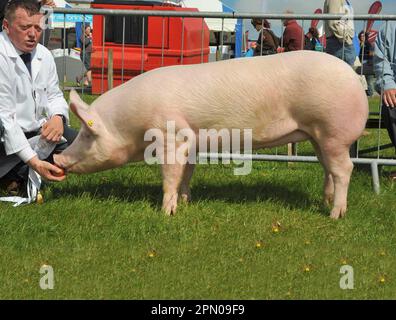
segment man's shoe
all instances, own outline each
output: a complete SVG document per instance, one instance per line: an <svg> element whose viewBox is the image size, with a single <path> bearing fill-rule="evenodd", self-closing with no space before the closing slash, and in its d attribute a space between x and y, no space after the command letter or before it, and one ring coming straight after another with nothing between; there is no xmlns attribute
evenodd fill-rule
<svg viewBox="0 0 396 320"><path fill-rule="evenodd" d="M12 181L7 185L6 190L7 194L14 196L17 196L19 192L20 188L20 183L16 181Z"/></svg>
<svg viewBox="0 0 396 320"><path fill-rule="evenodd" d="M18 196L25 197L26 195L26 185L27 184L22 181L10 180L2 180L0 183L0 188L9 196Z"/></svg>

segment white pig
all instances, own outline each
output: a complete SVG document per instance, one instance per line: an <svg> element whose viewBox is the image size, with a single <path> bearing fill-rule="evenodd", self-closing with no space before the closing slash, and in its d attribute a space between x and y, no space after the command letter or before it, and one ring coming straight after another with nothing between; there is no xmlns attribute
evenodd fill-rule
<svg viewBox="0 0 396 320"><path fill-rule="evenodd" d="M344 62L328 54L309 51L299 51L262 57L235 59L207 64L176 66L161 68L145 73L102 95L90 106L84 103L75 91L70 94L70 109L78 116L82 123L81 131L72 145L59 155L55 156L55 163L69 172L80 173L89 173L117 167L131 161L141 161L146 147L152 142L144 141L145 131L155 128L161 130L166 135L167 121L175 121L176 130L191 129L195 132L203 128L223 129L252 129L253 148L273 147L295 142L310 140L325 171L324 196L325 203L333 205L330 216L335 219L344 216L347 208L347 193L353 166L349 154L349 148L363 133L368 115L368 102L363 88L356 73ZM162 165L163 185L163 210L168 214L175 213L178 199L189 201L189 184L195 165L179 163L171 164L166 162ZM167 139L163 145L165 153L168 147ZM176 146L189 143L181 140Z"/></svg>

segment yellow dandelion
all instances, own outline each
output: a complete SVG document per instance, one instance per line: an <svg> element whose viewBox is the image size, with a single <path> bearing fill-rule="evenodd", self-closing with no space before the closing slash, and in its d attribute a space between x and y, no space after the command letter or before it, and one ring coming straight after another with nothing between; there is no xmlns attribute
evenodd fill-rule
<svg viewBox="0 0 396 320"><path fill-rule="evenodd" d="M156 256L156 252L155 251L151 251L149 252L148 253L148 257L153 258Z"/></svg>
<svg viewBox="0 0 396 320"><path fill-rule="evenodd" d="M383 284L387 281L386 280L384 276L381 276L379 280L380 283Z"/></svg>
<svg viewBox="0 0 396 320"><path fill-rule="evenodd" d="M281 225L279 221L276 221L272 226L272 231L273 233L277 233L280 232Z"/></svg>
<svg viewBox="0 0 396 320"><path fill-rule="evenodd" d="M311 267L309 265L305 265L307 266L304 266L304 272L308 273L309 272L311 271Z"/></svg>
<svg viewBox="0 0 396 320"><path fill-rule="evenodd" d="M387 253L383 250L381 251L380 251L379 255L381 256L385 256L386 254Z"/></svg>
<svg viewBox="0 0 396 320"><path fill-rule="evenodd" d="M263 243L261 241L257 241L255 246L258 250L259 249L263 247Z"/></svg>

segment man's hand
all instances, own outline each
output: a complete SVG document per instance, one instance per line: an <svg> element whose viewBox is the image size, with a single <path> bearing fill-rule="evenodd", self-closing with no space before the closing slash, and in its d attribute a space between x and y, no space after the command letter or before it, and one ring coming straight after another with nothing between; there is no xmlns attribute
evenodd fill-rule
<svg viewBox="0 0 396 320"><path fill-rule="evenodd" d="M45 161L39 160L37 156L35 156L30 160L26 163L42 177L47 180L60 182L64 180L66 176L64 175L63 174L63 170L55 166L50 163Z"/></svg>
<svg viewBox="0 0 396 320"><path fill-rule="evenodd" d="M42 130L41 137L45 139L46 139L46 141L55 143L59 142L63 135L64 131L62 116L61 118L59 115L55 115L48 121L43 125Z"/></svg>
<svg viewBox="0 0 396 320"><path fill-rule="evenodd" d="M395 108L396 106L396 89L391 89L389 90L385 90L384 93L383 100L386 106L391 108Z"/></svg>

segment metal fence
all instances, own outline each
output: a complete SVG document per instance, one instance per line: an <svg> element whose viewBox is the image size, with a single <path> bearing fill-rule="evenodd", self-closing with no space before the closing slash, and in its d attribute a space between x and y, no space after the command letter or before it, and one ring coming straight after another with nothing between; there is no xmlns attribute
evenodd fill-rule
<svg viewBox="0 0 396 320"><path fill-rule="evenodd" d="M109 74L112 78L111 66L105 65L105 58L109 62L109 48L106 48L106 20L116 17L121 18L121 30L116 30L120 36L121 64L121 83L127 81L130 76L130 72L124 62L126 58L126 48L130 47L126 40L126 34L131 31L131 26L139 30L140 34L138 38L140 42L133 44L133 48L139 48L141 56L139 73L143 73L145 69L144 53L148 50L145 41L148 33L147 24L149 18L158 17L162 19L162 23L156 23L156 32L162 33L161 44L159 51L160 58L156 68L165 65L165 27L170 18L181 18L180 53L178 64L186 63L186 37L183 33L185 24L192 19L198 20L202 28L199 41L201 45L199 49L200 63L206 62L204 58L208 51L204 31L205 19L222 19L222 29L219 33L220 41L216 44L221 54L216 53L216 60L223 60L224 36L224 19L241 19L240 21L253 18L283 21L289 19L297 20L303 29L307 27L306 20L334 20L345 19L344 15L314 14L278 14L198 12L162 10L158 11L145 10L79 9L54 8L54 12L63 14L65 23L63 32L66 36L66 15L82 15L82 25L86 26L84 15L92 15L101 19L102 23L100 23L102 37L101 41L102 45L100 51L101 56L100 93L104 92L112 87L113 82L108 80ZM390 143L382 120L381 111L383 92L381 92L377 110L370 110L370 127L371 145L365 145L365 149L361 150L362 139L358 141L353 152L353 162L358 165L369 165L372 173L373 188L376 193L380 193L379 166L396 166L396 161L393 149L391 153L384 153L385 148L393 147ZM291 155L290 149L278 148L271 150L270 154L232 155L230 159L241 160L250 160L292 162L318 162L317 158L313 156L313 150L301 152L304 154L298 156L299 148L294 144ZM364 31L369 20L382 21L386 24L385 28L388 28L388 21L396 21L396 15L353 15L353 21L362 21ZM63 39L63 70L66 70L66 61L67 52L65 39ZM225 155L217 154L201 154L200 157L213 158L221 158ZM129 17L139 17L140 25L127 23ZM284 28L282 24L280 37L282 47ZM63 88L67 90L69 83L63 83ZM238 39L245 44L247 39ZM93 31L98 33L96 24ZM82 86L81 90L83 94L86 89ZM360 68L361 76L365 72ZM304 44L304 31L302 42ZM84 56L84 43L82 57ZM388 144L382 146L384 142ZM228 160L231 155L227 155ZM375 139L371 138L376 135Z"/></svg>

